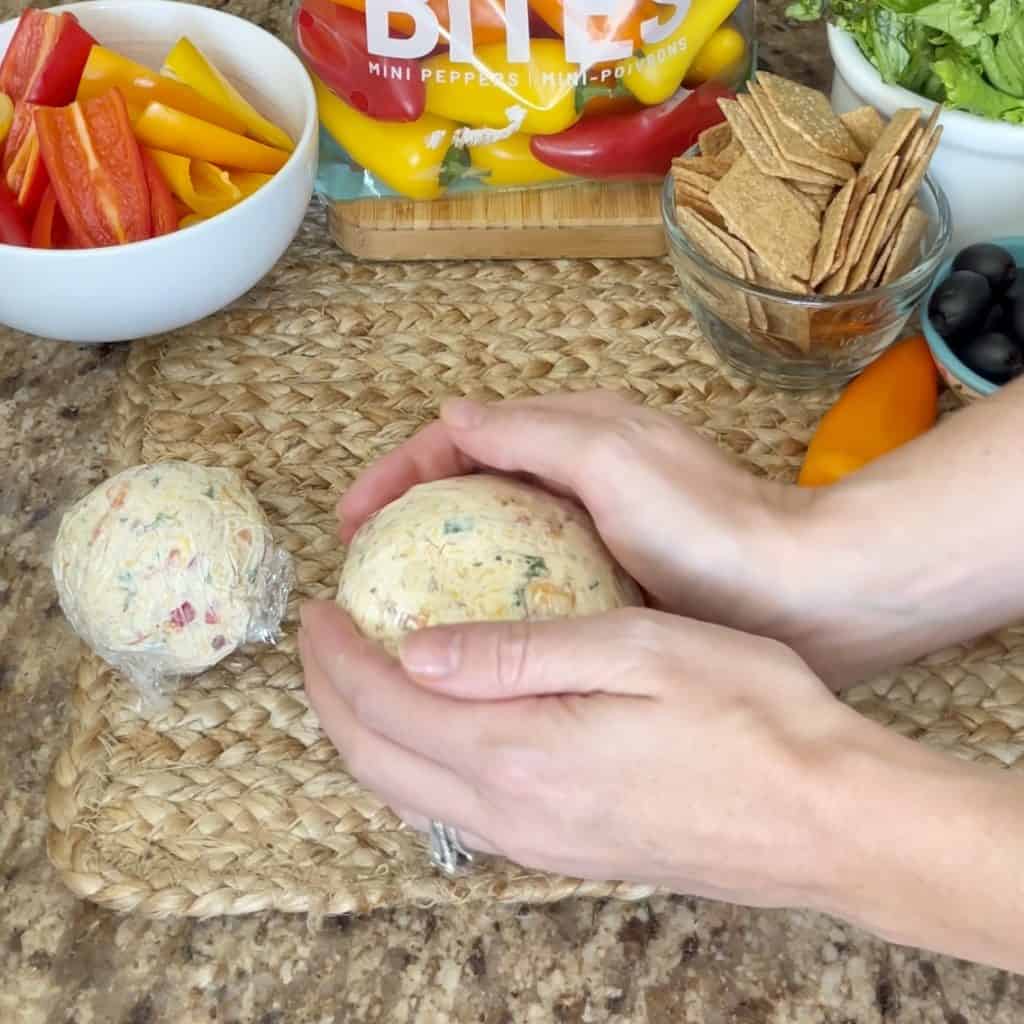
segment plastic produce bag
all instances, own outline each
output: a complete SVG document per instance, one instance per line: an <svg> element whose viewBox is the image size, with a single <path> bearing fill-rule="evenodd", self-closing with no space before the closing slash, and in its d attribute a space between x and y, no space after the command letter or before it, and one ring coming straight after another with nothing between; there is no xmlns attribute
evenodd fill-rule
<svg viewBox="0 0 1024 1024"><path fill-rule="evenodd" d="M548 186L580 180L638 180L664 177L673 158L691 146L701 131L723 119L717 100L742 84L754 65L754 0L297 0L293 9L294 42L315 81L322 129L319 192L330 201L393 196L424 200L473 190Z"/></svg>

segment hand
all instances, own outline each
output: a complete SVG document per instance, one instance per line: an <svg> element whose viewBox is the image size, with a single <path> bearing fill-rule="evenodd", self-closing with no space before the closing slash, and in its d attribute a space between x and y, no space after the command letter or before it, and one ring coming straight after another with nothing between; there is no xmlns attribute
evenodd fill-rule
<svg viewBox="0 0 1024 1024"><path fill-rule="evenodd" d="M813 493L755 478L676 419L606 392L525 399L484 406L459 400L444 406L441 418L383 458L358 479L338 504L342 540L348 542L366 518L416 484L485 469L517 474L579 501L589 512L609 549L660 609L784 639L790 620L799 619L799 606L813 595L796 577L798 517Z"/></svg>
<svg viewBox="0 0 1024 1024"><path fill-rule="evenodd" d="M358 634L345 614L328 602L304 605L300 643L309 698L351 773L419 830L432 818L456 826L469 848L502 854L520 865L590 879L627 881L754 905L818 905L829 886L827 845L835 833L832 780L823 765L861 719L833 698L796 655L774 642L652 611L626 610L598 617L540 623L484 624L423 630L406 636L400 663Z"/></svg>

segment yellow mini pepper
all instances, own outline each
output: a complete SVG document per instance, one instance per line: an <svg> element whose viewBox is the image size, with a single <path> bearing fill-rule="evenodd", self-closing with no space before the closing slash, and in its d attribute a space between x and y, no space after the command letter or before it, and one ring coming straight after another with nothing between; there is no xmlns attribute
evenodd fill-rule
<svg viewBox="0 0 1024 1024"><path fill-rule="evenodd" d="M440 196L446 183L444 179L455 122L427 113L414 122L385 122L372 119L355 110L334 94L314 75L313 80L317 96L321 123L338 144L358 163L396 192L411 199L428 200Z"/></svg>
<svg viewBox="0 0 1024 1024"><path fill-rule="evenodd" d="M724 25L718 28L697 54L683 80L684 85L691 88L708 81L716 81L730 83L738 77L747 53L745 37L733 25Z"/></svg>
<svg viewBox="0 0 1024 1024"><path fill-rule="evenodd" d="M482 181L489 186L500 187L525 186L549 182L570 177L566 173L546 165L536 159L530 150L530 136L518 132L506 139L486 145L469 148L471 164L475 172L483 172Z"/></svg>
<svg viewBox="0 0 1024 1024"><path fill-rule="evenodd" d="M676 30L664 40L651 46L644 45L640 55L625 61L624 85L638 100L647 105L656 105L665 101L677 91L697 54L714 33L738 7L740 0L692 0L691 7Z"/></svg>
<svg viewBox="0 0 1024 1024"><path fill-rule="evenodd" d="M165 59L164 73L189 86L207 100L228 111L244 124L248 134L264 144L291 152L294 148L293 142L285 132L260 114L234 87L189 38L182 37Z"/></svg>
<svg viewBox="0 0 1024 1024"><path fill-rule="evenodd" d="M155 149L148 149L149 153L167 181L172 193L194 213L206 218L211 217L228 209L245 197L241 189L232 180L228 173L208 162Z"/></svg>
<svg viewBox="0 0 1024 1024"><path fill-rule="evenodd" d="M428 113L475 127L505 128L511 123L510 108L520 108L524 116L517 129L528 134L554 134L565 130L579 119L576 103L579 67L566 61L564 43L560 40L532 39L529 63L509 63L504 43L476 47L474 64L454 64L445 52L422 62L426 84L426 109Z"/></svg>
<svg viewBox="0 0 1024 1024"><path fill-rule="evenodd" d="M134 127L136 136L143 145L184 156L206 160L220 166L267 173L273 173L281 169L290 157L286 151L265 145L173 109L161 103L150 103L136 121Z"/></svg>
<svg viewBox="0 0 1024 1024"><path fill-rule="evenodd" d="M157 74L146 67L102 46L94 45L90 51L77 92L77 99L82 102L96 97L116 86L124 97L134 120L150 102L158 102L230 131L244 133L246 129L245 123L229 111L207 100L187 85Z"/></svg>

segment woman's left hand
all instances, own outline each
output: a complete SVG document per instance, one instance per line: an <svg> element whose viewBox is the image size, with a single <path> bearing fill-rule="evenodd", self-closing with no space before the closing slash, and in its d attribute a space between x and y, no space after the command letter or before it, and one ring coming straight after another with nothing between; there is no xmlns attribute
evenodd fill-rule
<svg viewBox="0 0 1024 1024"><path fill-rule="evenodd" d="M838 832L830 769L833 756L863 720L832 697L801 659L777 642L661 613L633 608L591 618L546 622L467 625L426 630L406 636L400 663L358 634L348 617L330 602L312 602L303 607L300 643L309 697L350 772L420 831L431 818L456 827L468 848L498 853L523 866L588 879L634 882L752 905L825 906L831 885L828 849Z"/></svg>

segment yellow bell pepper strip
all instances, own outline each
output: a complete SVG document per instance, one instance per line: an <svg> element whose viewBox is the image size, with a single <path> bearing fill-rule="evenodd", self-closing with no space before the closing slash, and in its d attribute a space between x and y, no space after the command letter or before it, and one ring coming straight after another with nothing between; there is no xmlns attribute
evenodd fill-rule
<svg viewBox="0 0 1024 1024"><path fill-rule="evenodd" d="M799 486L810 487L829 485L858 470L871 461L923 434L934 425L938 414L938 374L926 340L921 336L912 336L896 343L866 368L846 388L839 399L823 417L810 443L798 480Z"/></svg>
<svg viewBox="0 0 1024 1024"><path fill-rule="evenodd" d="M173 194L192 212L204 217L211 217L228 209L244 198L243 192L231 179L228 172L219 168L208 162L155 149L146 150L167 181Z"/></svg>
<svg viewBox="0 0 1024 1024"><path fill-rule="evenodd" d="M518 130L528 134L555 134L571 126L581 116L576 107L576 91L579 84L579 68L566 60L562 40L531 39L529 64L509 63L504 44L477 47L473 65L453 63L445 52L422 62L426 86L426 112L475 127L506 128L511 123L510 108L517 108L524 114Z"/></svg>
<svg viewBox="0 0 1024 1024"><path fill-rule="evenodd" d="M453 177L460 176L467 159L465 151L450 146L456 122L427 113L414 122L379 122L360 113L336 96L315 76L311 76L315 86L321 123L338 144L357 162L390 188L408 198L419 200L437 199Z"/></svg>
<svg viewBox="0 0 1024 1024"><path fill-rule="evenodd" d="M535 158L530 150L530 137L519 132L508 138L487 145L468 147L473 170L485 184L495 187L511 187L533 185L571 177L571 175L546 165Z"/></svg>
<svg viewBox="0 0 1024 1024"><path fill-rule="evenodd" d="M246 123L229 111L209 102L188 86L155 73L148 68L98 44L91 49L77 92L78 101L86 101L107 92L112 87L118 87L125 99L134 122L149 103L155 101L233 132L245 133Z"/></svg>
<svg viewBox="0 0 1024 1024"><path fill-rule="evenodd" d="M646 105L660 104L677 91L697 54L715 32L732 14L739 5L740 0L692 0L691 7L677 28L667 38L653 45L644 44L639 54L624 62L623 84L636 98Z"/></svg>
<svg viewBox="0 0 1024 1024"><path fill-rule="evenodd" d="M184 37L179 40L166 57L163 69L164 74L189 86L207 100L230 112L245 124L247 132L251 137L269 146L291 152L295 149L293 141L283 130L263 116L240 94L228 80L188 38Z"/></svg>
<svg viewBox="0 0 1024 1024"><path fill-rule="evenodd" d="M230 182L241 194L242 198L247 198L256 192L272 179L272 175L243 171L228 172Z"/></svg>
<svg viewBox="0 0 1024 1024"><path fill-rule="evenodd" d="M704 82L713 80L731 84L740 76L747 53L747 45L744 37L733 25L724 25L717 29L704 46L700 49L684 78L683 84L690 89Z"/></svg>
<svg viewBox="0 0 1024 1024"><path fill-rule="evenodd" d="M290 156L286 151L268 146L171 108L161 103L149 103L134 124L135 132L140 142L148 147L203 160L225 167L274 174L286 164Z"/></svg>
<svg viewBox="0 0 1024 1024"><path fill-rule="evenodd" d="M189 214L181 219L178 226L180 230L196 225L203 222L208 219L197 214Z"/></svg>
<svg viewBox="0 0 1024 1024"><path fill-rule="evenodd" d="M0 153L2 151L13 121L14 111L14 105L10 98L4 93L0 93Z"/></svg>

